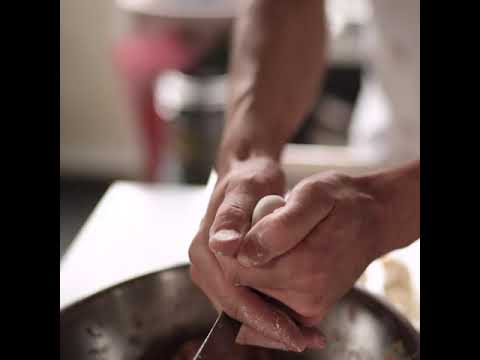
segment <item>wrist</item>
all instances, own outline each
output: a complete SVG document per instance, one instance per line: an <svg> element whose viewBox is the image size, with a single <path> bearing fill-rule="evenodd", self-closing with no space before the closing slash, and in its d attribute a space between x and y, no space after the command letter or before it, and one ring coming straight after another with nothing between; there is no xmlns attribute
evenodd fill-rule
<svg viewBox="0 0 480 360"><path fill-rule="evenodd" d="M215 165L215 169L220 176L228 172L237 165L246 161L255 161L261 159L265 159L271 162L280 165L280 157L283 146L278 145L274 145L257 135L250 135L245 132L238 134L238 133L233 136L226 134L218 149Z"/></svg>
<svg viewBox="0 0 480 360"><path fill-rule="evenodd" d="M368 194L372 197L377 205L379 238L377 246L378 257L389 252L409 245L420 237L420 216L419 212L420 204L420 172L419 161L403 167L366 176L359 178L359 181Z"/></svg>

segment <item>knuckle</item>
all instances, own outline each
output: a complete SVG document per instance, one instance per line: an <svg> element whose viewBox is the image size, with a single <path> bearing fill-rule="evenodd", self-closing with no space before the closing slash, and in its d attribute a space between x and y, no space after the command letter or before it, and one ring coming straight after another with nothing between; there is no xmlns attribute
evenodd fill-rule
<svg viewBox="0 0 480 360"><path fill-rule="evenodd" d="M302 194L302 196L311 200L314 199L318 200L318 199L326 195L326 190L322 182L312 179L308 178L301 183L299 185L299 189Z"/></svg>
<svg viewBox="0 0 480 360"><path fill-rule="evenodd" d="M242 225L246 222L249 222L249 216L244 208L237 204L233 203L234 204L223 205L217 214L213 225L210 230L210 236L218 229L227 226L237 228L237 225ZM240 230L239 228L235 230Z"/></svg>
<svg viewBox="0 0 480 360"><path fill-rule="evenodd" d="M338 172L329 170L318 174L308 178L304 180L302 184L305 188L305 190L311 193L316 193L320 191L321 194L326 194L330 190L335 187L339 185L345 185L349 183L350 176Z"/></svg>
<svg viewBox="0 0 480 360"><path fill-rule="evenodd" d="M225 217L232 218L238 220L245 220L248 216L246 211L242 206L237 203L232 203L228 205L228 206L220 215L221 217Z"/></svg>
<svg viewBox="0 0 480 360"><path fill-rule="evenodd" d="M244 176L239 187L247 192L257 194L261 192L265 187L268 183L268 182L264 176L256 174L249 174Z"/></svg>
<svg viewBox="0 0 480 360"><path fill-rule="evenodd" d="M238 190L245 193L254 194L258 196L262 196L271 193L277 193L285 191L285 176L282 170L278 165L271 163L264 163L262 162L255 167L246 169L241 168L231 173L227 180L226 187L227 191L234 190Z"/></svg>
<svg viewBox="0 0 480 360"><path fill-rule="evenodd" d="M273 177L268 174L262 173L256 173L250 174L242 174L240 178L235 182L231 186L243 192L256 194L259 195L269 192L271 188L276 186L276 181Z"/></svg>
<svg viewBox="0 0 480 360"><path fill-rule="evenodd" d="M308 179L300 185L301 199L300 204L308 203L313 205L314 203L316 208L320 207L325 209L325 212L332 207L335 201L335 191L331 184L322 180Z"/></svg>

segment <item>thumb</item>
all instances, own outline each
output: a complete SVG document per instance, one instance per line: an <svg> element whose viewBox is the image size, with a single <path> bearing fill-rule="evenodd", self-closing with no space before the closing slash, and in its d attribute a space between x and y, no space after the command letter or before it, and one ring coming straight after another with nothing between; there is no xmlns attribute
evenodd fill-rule
<svg viewBox="0 0 480 360"><path fill-rule="evenodd" d="M240 263L246 267L259 266L265 264L274 258L280 256L296 246L299 243L311 232L315 226L326 218L332 210L335 202L333 198L326 193L321 191L310 191L308 188L300 187L293 190L288 199L286 205L267 216L254 225L247 234L243 242L237 258Z"/></svg>
<svg viewBox="0 0 480 360"><path fill-rule="evenodd" d="M210 235L209 246L212 251L216 253L220 253L225 256L235 256L238 251L241 242L251 225L256 223L262 218L285 204L285 202L281 196L277 195L268 195L262 198L257 202L258 196L253 195L240 192L229 192L218 209L215 220L210 229Z"/></svg>
<svg viewBox="0 0 480 360"><path fill-rule="evenodd" d="M225 256L234 256L238 251L240 243L250 227L252 214L259 195L236 190L226 193L223 201L217 210L214 221L210 229L209 247L215 253L219 253Z"/></svg>

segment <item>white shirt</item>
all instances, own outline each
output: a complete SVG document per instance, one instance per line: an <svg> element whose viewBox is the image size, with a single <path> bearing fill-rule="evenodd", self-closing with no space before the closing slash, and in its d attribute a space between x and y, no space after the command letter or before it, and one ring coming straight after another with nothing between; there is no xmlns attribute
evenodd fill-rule
<svg viewBox="0 0 480 360"><path fill-rule="evenodd" d="M420 0L329 0L326 4L331 25L341 25L342 14L349 13L349 17L361 22L373 12L373 20L369 26L369 38L371 46L367 52L370 71L365 77L358 103L354 111L349 144L371 150L372 156L381 165L388 165L400 163L420 157L420 45ZM153 0L115 0L120 8L160 15L173 14L178 17L189 16L219 16L232 17L237 11L242 1L234 0L169 0L165 1ZM335 32L335 26L331 26L331 30Z"/></svg>
<svg viewBox="0 0 480 360"><path fill-rule="evenodd" d="M365 80L353 118L353 122L350 134L351 145L370 147L377 160L386 165L395 165L406 161L420 158L420 0L370 0L373 13L373 18L370 36L371 49L369 58L370 72L365 76Z"/></svg>

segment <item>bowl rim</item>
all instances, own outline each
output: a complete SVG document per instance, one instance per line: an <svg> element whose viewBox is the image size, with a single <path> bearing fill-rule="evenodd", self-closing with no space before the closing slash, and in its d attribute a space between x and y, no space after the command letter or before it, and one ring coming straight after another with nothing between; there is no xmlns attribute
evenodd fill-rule
<svg viewBox="0 0 480 360"><path fill-rule="evenodd" d="M391 314L391 318L395 320L413 340L417 349L417 353L413 354L413 358L420 359L420 333L404 315L402 314L391 304L377 295L356 286L353 286L350 292L354 292L363 299L362 303L368 307L375 306L379 307L381 311ZM160 270L153 271L115 284L97 292L75 301L61 309L60 310L60 319L68 313L74 310L81 305L90 303L110 292L141 281L146 278L152 278L168 272L175 272L181 269L188 269L191 265L188 263L184 263Z"/></svg>
<svg viewBox="0 0 480 360"><path fill-rule="evenodd" d="M160 274L161 274L178 270L182 268L188 268L191 264L186 263L184 264L180 264L160 270L151 271L139 276L119 282L89 295L87 295L76 300L61 308L60 311L60 315L65 313L71 311L71 309L76 308L81 305L92 302L106 294L119 288L123 288L124 287L140 281L146 278L158 276Z"/></svg>

